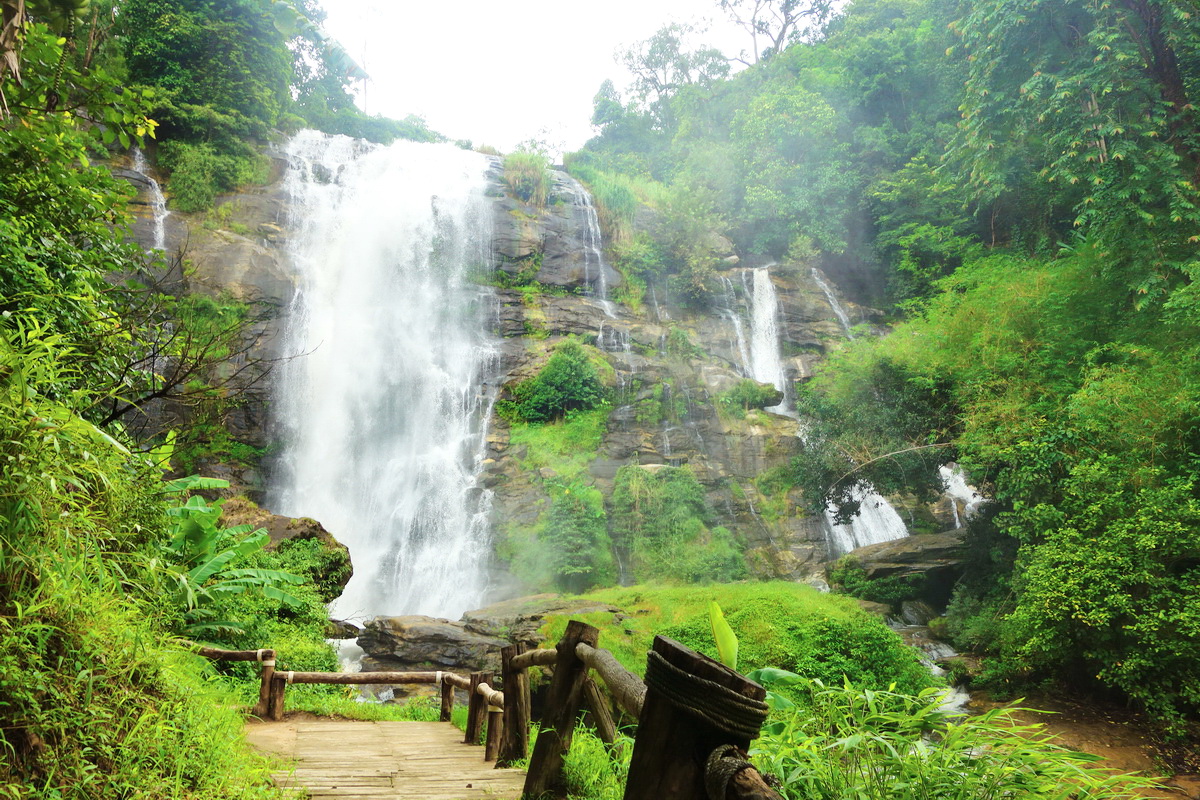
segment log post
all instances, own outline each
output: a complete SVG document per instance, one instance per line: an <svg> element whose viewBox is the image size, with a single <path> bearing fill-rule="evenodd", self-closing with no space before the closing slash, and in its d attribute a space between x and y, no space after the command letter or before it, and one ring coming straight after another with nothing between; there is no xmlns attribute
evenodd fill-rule
<svg viewBox="0 0 1200 800"><path fill-rule="evenodd" d="M283 720L284 712L286 685L286 679L285 675L275 672L272 677L271 684L271 690L268 705L268 715L271 720L276 721Z"/></svg>
<svg viewBox="0 0 1200 800"><path fill-rule="evenodd" d="M470 674L470 686L468 692L468 714L464 740L465 744L478 745L487 713L487 702L477 690L480 683L490 683L492 673L476 672Z"/></svg>
<svg viewBox="0 0 1200 800"><path fill-rule="evenodd" d="M514 667L513 660L528 649L523 642L505 647L501 651L502 690L505 697L503 727L503 734L497 759L497 766L502 767L526 758L528 754L528 739L530 716L530 690L527 670Z"/></svg>
<svg viewBox="0 0 1200 800"><path fill-rule="evenodd" d="M533 751L524 786L524 797L537 798L548 792L560 792L564 789L562 773L563 756L569 749L582 697L582 686L587 674L587 667L576 654L576 645L581 642L596 647L599 634L598 629L572 619L557 646L557 658L555 672L547 692L546 709L539 734Z"/></svg>
<svg viewBox="0 0 1200 800"><path fill-rule="evenodd" d="M270 707L270 693L272 678L274 674L276 653L273 649L266 649L261 651L261 661L259 698L251 713L254 716L262 718L268 715Z"/></svg>
<svg viewBox="0 0 1200 800"><path fill-rule="evenodd" d="M501 747L502 738L505 727L502 709L492 706L487 707L487 725L484 760L486 762L496 761Z"/></svg>
<svg viewBox="0 0 1200 800"><path fill-rule="evenodd" d="M591 715L600 739L607 745L613 745L616 740L617 733L616 728L608 702L595 682L589 678L585 680L583 689L585 705Z"/></svg>
<svg viewBox="0 0 1200 800"><path fill-rule="evenodd" d="M721 745L733 745L745 752L766 715L765 689L738 673L667 638L658 635L648 656L647 688L623 800L689 800L706 797L705 767L710 755ZM702 714L690 709L696 705L703 705L706 711ZM707 682L696 684L695 677Z"/></svg>
<svg viewBox="0 0 1200 800"><path fill-rule="evenodd" d="M454 702L454 694L455 688L451 682L447 680L446 676L442 676L440 687L440 720L444 722L450 722L452 717L452 713Z"/></svg>

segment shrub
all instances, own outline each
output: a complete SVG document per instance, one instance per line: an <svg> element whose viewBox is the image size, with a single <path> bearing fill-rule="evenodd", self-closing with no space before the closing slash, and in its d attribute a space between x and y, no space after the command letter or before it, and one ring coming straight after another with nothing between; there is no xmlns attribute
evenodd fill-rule
<svg viewBox="0 0 1200 800"><path fill-rule="evenodd" d="M545 207L553 182L546 157L536 153L519 151L506 156L503 163L504 173L504 180L512 195L523 202L540 207Z"/></svg>
<svg viewBox="0 0 1200 800"><path fill-rule="evenodd" d="M581 344L573 339L560 344L537 376L517 384L512 391L513 400L501 410L524 422L542 423L563 417L569 411L578 409L585 410L595 408L604 401L604 389L598 373Z"/></svg>
<svg viewBox="0 0 1200 800"><path fill-rule="evenodd" d="M783 401L784 397L783 393L771 385L755 381L751 379L745 379L732 388L719 394L717 398L719 410L739 419L744 418L745 412L751 409L759 409L777 405Z"/></svg>
<svg viewBox="0 0 1200 800"><path fill-rule="evenodd" d="M726 582L744 577L747 570L740 549L729 530L713 526L714 518L700 485L688 468L663 467L653 472L636 465L625 465L618 470L612 496L612 531L618 547L628 555L630 569L636 580L667 579L692 583L710 581Z"/></svg>
<svg viewBox="0 0 1200 800"><path fill-rule="evenodd" d="M1040 725L1019 724L1014 718L1015 708L995 708L968 719L941 710L939 690L929 689L913 694L878 690L847 683L835 686L780 670L766 669L753 671L749 676L770 688L787 691L800 699L798 704L776 694L769 697L774 719L750 751L760 768L779 777L786 798L855 798L862 800L1028 797L1051 798L1132 798L1141 796L1154 782L1137 776L1119 775L1091 766L1101 758L1058 746Z"/></svg>

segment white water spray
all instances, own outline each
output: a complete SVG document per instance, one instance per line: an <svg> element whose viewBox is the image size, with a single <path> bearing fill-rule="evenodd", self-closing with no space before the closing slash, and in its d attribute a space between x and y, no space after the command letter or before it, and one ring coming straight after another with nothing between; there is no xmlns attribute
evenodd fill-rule
<svg viewBox="0 0 1200 800"><path fill-rule="evenodd" d="M909 533L901 517L885 498L872 489L859 487L852 492L852 499L859 501L859 512L847 524L838 524L835 517L836 509L828 507L825 512L825 525L827 538L834 555L842 555L857 548L907 537Z"/></svg>
<svg viewBox="0 0 1200 800"><path fill-rule="evenodd" d="M948 498L953 511L954 525L956 529L962 528L965 520L969 519L977 513L980 506L988 501L976 489L968 484L964 473L960 467L944 465L939 467L939 473L945 486L945 494ZM962 510L960 514L960 505Z"/></svg>
<svg viewBox="0 0 1200 800"><path fill-rule="evenodd" d="M484 331L483 318L492 304L486 291L468 281L468 272L489 266L490 210L484 193L486 158L449 146L398 142L386 148L305 130L288 144L292 231L289 242L298 291L288 318L286 355L298 355L281 369L272 404L284 444L268 502L280 514L315 517L351 549L355 575L331 610L343 619L412 612L454 618L484 600L489 540L490 493L477 485L493 393L484 388L498 366L496 347Z"/></svg>

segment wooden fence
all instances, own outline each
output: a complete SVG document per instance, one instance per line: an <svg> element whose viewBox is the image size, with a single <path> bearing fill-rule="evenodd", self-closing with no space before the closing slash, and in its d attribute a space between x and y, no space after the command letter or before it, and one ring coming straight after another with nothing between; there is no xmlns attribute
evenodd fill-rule
<svg viewBox="0 0 1200 800"><path fill-rule="evenodd" d="M216 660L262 662L260 695L252 713L273 720L282 720L287 685L299 683L346 684L433 684L440 688L440 718L449 722L458 689L469 696L464 742L474 745L484 742L484 759L505 767L528 757L531 708L528 669L534 666L554 666L543 715L526 776L524 798L564 793L563 763L582 710L587 709L601 739L612 746L618 735L608 699L588 674L593 671L604 683L616 707L638 722L624 800L783 800L747 760L746 751L766 716L765 691L744 676L665 637L656 637L648 657L646 682L623 667L609 651L598 648L599 629L572 620L554 649L529 649L520 643L501 649L500 689L495 688L493 673L409 672L314 673L276 671L274 650L228 651L199 647L197 653Z"/></svg>

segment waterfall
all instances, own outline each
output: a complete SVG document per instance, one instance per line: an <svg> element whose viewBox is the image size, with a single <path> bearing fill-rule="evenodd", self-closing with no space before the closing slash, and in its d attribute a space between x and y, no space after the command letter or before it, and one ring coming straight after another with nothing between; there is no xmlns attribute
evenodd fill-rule
<svg viewBox="0 0 1200 800"><path fill-rule="evenodd" d="M594 284L595 298L608 317L615 318L612 305L608 298L607 269L602 253L602 239L598 216L592 197L585 187L575 179L568 176L576 208L580 209L584 218L586 234L584 252L585 284L592 286L592 269L596 269L597 277Z"/></svg>
<svg viewBox="0 0 1200 800"><path fill-rule="evenodd" d="M468 273L489 265L490 211L485 195L487 158L454 147L398 141L387 148L304 130L287 145L291 227L289 247L298 287L287 321L285 355L294 356L279 372L271 406L283 445L267 500L277 513L316 518L351 550L355 575L330 611L343 618L416 613L453 618L484 601L489 543L490 493L478 485L494 391L487 388L498 370L498 349L485 330L484 319L492 305L490 292L468 282Z"/></svg>
<svg viewBox="0 0 1200 800"><path fill-rule="evenodd" d="M885 498L870 488L857 487L852 494L852 498L860 502L859 511L847 524L838 524L835 519L836 509L826 508L824 525L831 551L835 555L842 555L856 548L907 537L909 533L901 517Z"/></svg>
<svg viewBox="0 0 1200 800"><path fill-rule="evenodd" d="M832 288L826 281L818 269L814 267L810 271L814 280L822 291L833 311L849 338L854 338L849 317L844 307L838 299Z"/></svg>
<svg viewBox="0 0 1200 800"><path fill-rule="evenodd" d="M944 465L939 467L939 473L945 486L945 494L948 498L953 512L955 530L963 527L964 520L969 519L977 513L979 507L987 501L976 489L967 483L966 477L961 468L956 465ZM961 503L962 509L961 515L959 508Z"/></svg>
<svg viewBox="0 0 1200 800"><path fill-rule="evenodd" d="M154 239L153 248L159 250L165 250L165 220L171 213L167 208L167 202L159 184L149 173L149 166L143 151L135 146L132 150L133 162L133 169L144 177L149 184Z"/></svg>
<svg viewBox="0 0 1200 800"><path fill-rule="evenodd" d="M723 274L720 279L724 288L725 300L725 307L722 314L730 320L735 336L737 352L741 361L741 370L743 375L749 377L751 373L750 365L751 361L743 323L738 310L736 295L732 281Z"/></svg>
<svg viewBox="0 0 1200 800"><path fill-rule="evenodd" d="M749 360L748 369L750 376L757 381L770 384L784 393L784 399L779 405L766 409L776 413L788 414L791 393L785 375L780 349L780 339L778 322L779 312L778 296L769 274L769 267L743 271L742 276L746 296L749 298L750 324ZM750 285L745 287L748 272L752 274Z"/></svg>

